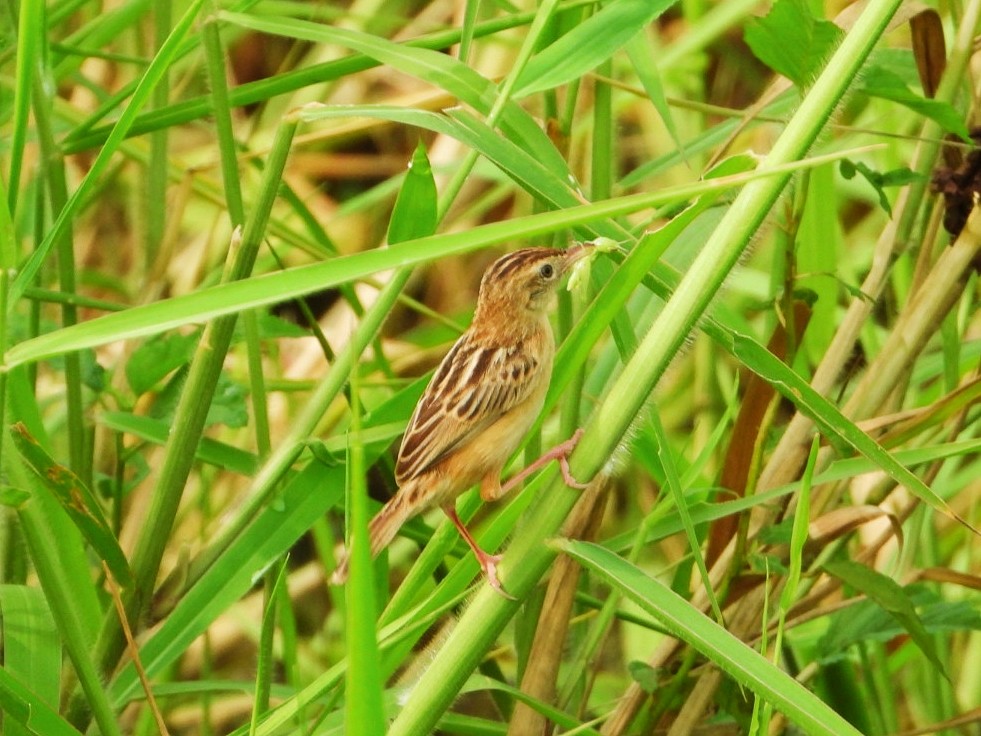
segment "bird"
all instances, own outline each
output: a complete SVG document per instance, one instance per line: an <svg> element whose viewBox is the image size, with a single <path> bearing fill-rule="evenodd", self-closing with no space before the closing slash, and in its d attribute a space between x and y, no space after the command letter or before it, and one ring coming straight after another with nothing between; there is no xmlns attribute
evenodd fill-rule
<svg viewBox="0 0 981 736"><path fill-rule="evenodd" d="M390 543L404 523L417 514L437 506L442 509L471 548L490 586L507 597L496 571L500 557L483 551L456 514L455 499L475 484L485 502L495 501L549 461L558 460L565 483L576 488L585 488L571 475L567 459L581 437L581 430L540 457L501 487L501 473L542 409L551 377L555 344L548 316L559 281L590 251L589 243L578 243L564 250L544 247L523 248L501 256L488 267L481 279L473 321L443 358L417 404L402 439L394 470L399 490L368 523L372 558ZM343 552L330 581L342 585L348 575L349 551Z"/></svg>

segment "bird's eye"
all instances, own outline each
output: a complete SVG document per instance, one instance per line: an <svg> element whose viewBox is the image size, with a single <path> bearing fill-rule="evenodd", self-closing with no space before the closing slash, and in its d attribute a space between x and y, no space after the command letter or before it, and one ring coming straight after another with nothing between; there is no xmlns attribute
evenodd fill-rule
<svg viewBox="0 0 981 736"><path fill-rule="evenodd" d="M545 279L549 279L553 277L555 273L554 266L550 263L545 263L540 267L539 272L540 276Z"/></svg>

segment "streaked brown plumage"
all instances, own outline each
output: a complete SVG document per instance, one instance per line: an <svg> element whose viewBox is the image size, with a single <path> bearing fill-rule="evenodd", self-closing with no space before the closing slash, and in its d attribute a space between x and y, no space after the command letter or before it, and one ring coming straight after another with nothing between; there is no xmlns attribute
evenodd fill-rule
<svg viewBox="0 0 981 736"><path fill-rule="evenodd" d="M473 322L445 356L415 408L402 441L394 474L400 490L369 523L372 557L389 544L403 524L412 516L439 505L449 516L473 550L491 585L503 592L496 574L497 557L482 551L455 514L455 499L476 483L485 502L495 500L523 478L552 459L559 459L567 482L576 485L564 460L578 439L578 435L542 457L501 489L500 476L507 459L514 453L542 408L552 371L554 341L547 315L553 294L563 274L587 252L587 246L577 245L565 251L546 248L527 248L502 256L489 267L482 278ZM348 557L345 552L331 580L339 584L347 578Z"/></svg>

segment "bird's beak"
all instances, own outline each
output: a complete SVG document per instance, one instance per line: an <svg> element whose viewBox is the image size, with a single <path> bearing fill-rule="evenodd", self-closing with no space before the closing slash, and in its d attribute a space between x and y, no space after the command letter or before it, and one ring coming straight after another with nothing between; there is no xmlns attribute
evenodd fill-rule
<svg viewBox="0 0 981 736"><path fill-rule="evenodd" d="M563 265L563 271L569 271L574 265L592 252L593 243L589 242L578 242L569 247L565 252L565 259Z"/></svg>

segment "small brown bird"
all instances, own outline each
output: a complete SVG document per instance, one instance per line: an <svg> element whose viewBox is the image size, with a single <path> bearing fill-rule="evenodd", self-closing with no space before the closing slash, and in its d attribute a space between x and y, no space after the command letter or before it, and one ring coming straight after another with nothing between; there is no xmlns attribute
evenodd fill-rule
<svg viewBox="0 0 981 736"><path fill-rule="evenodd" d="M389 544L406 520L434 506L440 506L472 549L491 586L504 593L495 568L500 558L481 550L454 510L456 497L478 482L484 502L498 499L527 476L554 459L559 460L565 483L582 489L569 472L567 460L581 433L556 447L501 487L500 478L504 465L517 448L541 410L551 376L555 345L547 314L560 278L589 251L588 245L576 245L564 251L547 248L527 248L502 256L489 267L481 281L473 322L445 356L414 410L401 444L395 472L399 490L369 523L372 557ZM330 581L343 584L348 574L348 555L345 551Z"/></svg>

